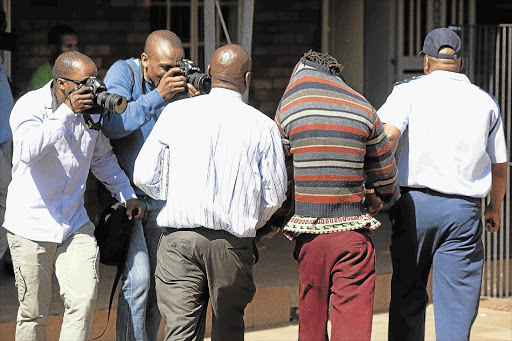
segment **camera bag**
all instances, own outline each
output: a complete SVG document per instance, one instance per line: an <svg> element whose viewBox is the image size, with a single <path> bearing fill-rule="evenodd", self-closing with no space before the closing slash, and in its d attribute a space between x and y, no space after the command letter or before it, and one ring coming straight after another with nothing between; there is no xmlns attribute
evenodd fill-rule
<svg viewBox="0 0 512 341"><path fill-rule="evenodd" d="M95 235L100 252L100 263L107 265L114 266L124 265L125 260L131 236L131 231L133 227L133 221L128 219L126 215L126 209L123 203L115 201L115 202L108 205L103 211L101 215L95 231Z"/></svg>
<svg viewBox="0 0 512 341"><path fill-rule="evenodd" d="M97 181L98 201L101 214L94 233L100 252L100 263L111 266L117 266L117 269L110 296L107 323L103 332L92 340L97 339L104 335L107 329L112 305L116 289L122 274L130 242L131 234L134 225L133 220L129 220L126 214L126 209L123 203L117 201L108 191L101 182Z"/></svg>

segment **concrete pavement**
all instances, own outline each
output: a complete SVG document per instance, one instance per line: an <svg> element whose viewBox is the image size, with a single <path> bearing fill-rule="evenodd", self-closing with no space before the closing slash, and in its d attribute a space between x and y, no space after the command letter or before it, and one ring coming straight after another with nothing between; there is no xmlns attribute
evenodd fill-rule
<svg viewBox="0 0 512 341"><path fill-rule="evenodd" d="M470 341L508 341L512 340L512 298L488 300L482 299L478 316L473 326ZM257 329L247 329L245 336L246 341L297 341L298 325L297 321L276 326ZM388 320L388 312L374 313L372 336L371 341L382 341L387 340ZM436 340L433 306L430 304L427 308L425 341ZM206 341L212 341L208 337Z"/></svg>
<svg viewBox="0 0 512 341"><path fill-rule="evenodd" d="M266 241L267 249L260 252L260 262L254 266L254 275L257 291L255 298L246 310L245 317L247 330L246 341L280 341L297 340L298 323L289 322L290 310L298 305L298 276L292 254L294 243L290 242L282 235L278 235ZM377 260L376 265L377 279L376 277L375 310L372 337L374 341L386 340L388 315L384 311L389 303L391 268L389 246L391 227L385 214L381 214L378 218L383 224L372 236L376 251ZM480 312L473 328L471 341L492 340L503 340L512 341L512 298L491 300L482 299ZM0 274L0 341L9 341L14 340L15 323L18 304L14 278ZM93 326L93 336L99 335L105 328L110 291L116 268L100 265L100 286ZM54 278L48 325L48 340L57 340L62 320L63 304L59 294L58 284ZM115 327L117 299L117 294L107 331L100 341L115 341ZM430 305L427 311L426 340L435 340L433 309ZM158 339L163 340L163 327Z"/></svg>

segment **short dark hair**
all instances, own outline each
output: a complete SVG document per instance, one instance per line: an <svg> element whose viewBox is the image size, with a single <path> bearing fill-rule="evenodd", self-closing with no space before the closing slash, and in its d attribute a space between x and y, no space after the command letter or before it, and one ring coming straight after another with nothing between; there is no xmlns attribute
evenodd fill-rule
<svg viewBox="0 0 512 341"><path fill-rule="evenodd" d="M53 75L54 79L64 77L68 77L75 72L75 70L83 65L91 63L95 65L94 61L89 57L84 54L77 51L68 51L70 52L65 52L58 56L53 67Z"/></svg>
<svg viewBox="0 0 512 341"><path fill-rule="evenodd" d="M335 58L331 56L327 53L322 53L311 50L304 54L304 58L311 61L326 67L334 74L341 77L341 73L344 67L343 65L338 62Z"/></svg>
<svg viewBox="0 0 512 341"><path fill-rule="evenodd" d="M59 24L54 26L49 30L48 35L48 42L51 46L52 44L56 45L60 45L62 36L67 35L76 35L76 32L70 26L62 24Z"/></svg>

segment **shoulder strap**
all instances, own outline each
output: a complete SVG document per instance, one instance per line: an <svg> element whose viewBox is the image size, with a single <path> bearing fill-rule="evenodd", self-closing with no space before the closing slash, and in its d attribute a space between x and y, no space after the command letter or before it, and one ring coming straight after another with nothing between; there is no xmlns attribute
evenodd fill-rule
<svg viewBox="0 0 512 341"><path fill-rule="evenodd" d="M146 90L144 82L144 76L142 64L139 59L138 67L139 71L139 75L141 86L141 90L142 94L146 94ZM134 71L132 67L128 61L126 61L129 67L131 72L132 82L131 89L131 93L133 93L134 86L135 80L134 75ZM137 63L137 61L134 62Z"/></svg>
<svg viewBox="0 0 512 341"><path fill-rule="evenodd" d="M129 67L131 74L131 92L129 93L133 94L135 80L134 77L134 71L132 67L128 61L126 61L126 63Z"/></svg>

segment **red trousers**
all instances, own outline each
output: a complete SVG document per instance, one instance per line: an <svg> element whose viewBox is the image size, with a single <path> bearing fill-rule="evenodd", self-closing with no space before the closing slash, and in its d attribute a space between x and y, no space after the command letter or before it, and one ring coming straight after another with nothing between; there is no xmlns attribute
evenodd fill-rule
<svg viewBox="0 0 512 341"><path fill-rule="evenodd" d="M375 250L367 232L358 230L338 232L318 235L308 234L301 234L297 239L295 251L299 277L299 340L308 341L323 341L328 340L327 327L329 316L329 303L333 306L330 313L331 327L331 341L344 340L370 340L372 323L375 282Z"/></svg>

